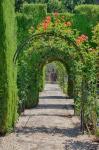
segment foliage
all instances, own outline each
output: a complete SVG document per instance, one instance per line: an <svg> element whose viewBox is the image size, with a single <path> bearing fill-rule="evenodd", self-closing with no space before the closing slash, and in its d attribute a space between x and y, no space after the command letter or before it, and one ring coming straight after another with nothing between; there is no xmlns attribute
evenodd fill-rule
<svg viewBox="0 0 99 150"><path fill-rule="evenodd" d="M76 5L87 4L94 4L96 2L93 0L62 0L64 5L66 9L69 9L67 10L72 12L74 9Z"/></svg>
<svg viewBox="0 0 99 150"><path fill-rule="evenodd" d="M15 123L16 117L17 105L16 86L16 68L13 62L13 56L16 49L16 26L14 10L14 2L13 0L7 1L9 0L1 0L0 3L0 133L3 134L11 130Z"/></svg>
<svg viewBox="0 0 99 150"><path fill-rule="evenodd" d="M94 4L97 2L94 0L61 0L63 1L57 0L16 0L16 10L19 11L21 6L22 6L22 4L27 2L30 3L41 3L45 4L43 3L47 4L48 10L48 12L54 12L56 11L61 12L65 12L66 11L73 12L76 5L85 4Z"/></svg>
<svg viewBox="0 0 99 150"><path fill-rule="evenodd" d="M99 19L99 7L90 5L88 6L79 6L75 10L75 12L80 14L73 15L77 19L70 20L63 16L61 18L57 12L56 12L46 17L46 6L44 5L31 5L25 4L22 9L22 13L18 14L17 18L18 22L18 33L19 38L18 44L21 43L21 39L29 36L29 40L25 41L24 45L21 48L21 52L22 52L24 47L24 53L21 54L18 63L18 89L19 99L21 103L25 102L25 106L29 108L37 106L39 99L39 92L42 86L43 67L47 62L58 61L62 62L67 70L69 79L69 88L68 92L72 93L74 97L75 103L75 107L80 114L80 110L83 114L83 122L84 126L91 130L96 128L96 91L96 57L97 51L90 44L88 36L89 34L91 38L91 29L96 24ZM16 38L15 23L14 4L13 0L10 1L6 0L0 0L0 38L1 36L0 45L0 66L1 70L0 83L0 133L4 133L10 130L14 125L16 118L17 101L16 90L16 69L13 63L13 57L16 47ZM81 18L86 18L81 26L79 25L78 20L81 16ZM89 23L85 31L83 27L85 25L87 19ZM20 49L18 49L15 54L19 57ZM75 26L76 26L80 31L79 33ZM95 35L93 39L96 39ZM88 27L90 30L87 31ZM44 16L46 18L43 20ZM37 6L36 10L35 6ZM93 16L93 12L95 12ZM71 14L69 17L71 18ZM92 16L92 20L90 19ZM98 33L97 36L98 39Z"/></svg>
<svg viewBox="0 0 99 150"><path fill-rule="evenodd" d="M92 34L93 36L92 30L95 25L96 25L99 20L99 5L78 5L80 6L76 6L75 9L75 14L73 18L74 28L77 28L80 32L85 34L89 36L90 39L92 39Z"/></svg>
<svg viewBox="0 0 99 150"><path fill-rule="evenodd" d="M57 11L55 12L62 12L60 13L65 12L64 6L62 2L62 1L57 0L51 1L53 0L49 0L47 4L48 9L47 9L49 13Z"/></svg>
<svg viewBox="0 0 99 150"><path fill-rule="evenodd" d="M21 13L17 13L17 14L16 18L17 16L18 28L18 45L24 40L22 39L26 39L29 36L31 31L34 31L36 27L46 15L46 11L47 11L46 5L39 4L37 5L32 4L28 5L30 4L26 4L24 5L23 6L22 11ZM19 60L18 67L19 65L18 70L18 87L19 91L18 89L19 101L19 112L24 109L24 106L27 99L27 90L29 87L27 85L28 79L29 77L27 73L28 71L28 69L26 61L24 61L25 57L25 55ZM22 59L22 63L21 61ZM26 75L25 73L26 71Z"/></svg>
<svg viewBox="0 0 99 150"><path fill-rule="evenodd" d="M66 71L66 66L65 68L64 64L60 63L62 62L57 61L55 62L54 63L56 67L57 77L57 79L58 83L65 94L67 95L68 81L68 75Z"/></svg>
<svg viewBox="0 0 99 150"><path fill-rule="evenodd" d="M29 28L30 29L31 27L31 30L35 30L36 27L42 20L46 15L47 11L46 5L38 4L39 5L29 4L31 5L27 4L24 4L22 8L22 12L21 13L17 13L16 18L17 18L18 30L18 34L19 32L18 37L18 44L22 41L29 36L29 32L27 32Z"/></svg>
<svg viewBox="0 0 99 150"><path fill-rule="evenodd" d="M93 35L94 33L93 38L93 42L95 42L96 43L98 48L99 48L99 22L94 28Z"/></svg>
<svg viewBox="0 0 99 150"><path fill-rule="evenodd" d="M93 37L93 41L96 45L97 50L98 50L97 54L96 63L96 71L97 85L97 109L96 107L97 115L97 122L98 124L99 116L99 23L94 27L93 34L94 34ZM99 137L99 126L97 130L97 134Z"/></svg>
<svg viewBox="0 0 99 150"><path fill-rule="evenodd" d="M57 61L63 62L66 67L68 74L69 84L69 88L68 92L74 94L72 95L75 99L75 108L80 115L80 113L81 109L84 117L83 120L83 124L89 128L91 130L90 126L92 125L95 129L96 114L95 95L96 86L95 81L95 51L88 43L88 36L84 35L80 35L78 31L72 28L73 24L73 22L71 22L64 17L64 16L60 18L59 14L56 12L49 16L48 16L39 24L38 25L36 30L31 30L30 34L30 38L29 45L27 42L25 48L29 49L27 50L28 55L27 55L29 70L28 74L29 78L28 85L29 86L28 93L28 99L30 100L27 105L27 103L26 102L27 107L36 106L38 103L39 87L40 79L41 81L40 75L42 68L46 63L46 62ZM90 109L88 109L89 103L90 105ZM36 38L36 35L37 35L38 38ZM34 36L35 38L33 38L33 34ZM88 87L88 89L86 88L84 87ZM91 66L89 65L92 64Z"/></svg>

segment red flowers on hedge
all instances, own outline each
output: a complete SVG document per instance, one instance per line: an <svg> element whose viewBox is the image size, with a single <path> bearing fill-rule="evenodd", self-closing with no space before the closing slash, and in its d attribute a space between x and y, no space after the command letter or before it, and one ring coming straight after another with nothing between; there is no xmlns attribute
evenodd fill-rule
<svg viewBox="0 0 99 150"><path fill-rule="evenodd" d="M82 43L87 41L88 40L88 36L87 36L83 34L76 39L76 44L78 44L78 45Z"/></svg>
<svg viewBox="0 0 99 150"><path fill-rule="evenodd" d="M42 23L44 31L46 31L51 21L51 17L49 16L47 16L43 23Z"/></svg>

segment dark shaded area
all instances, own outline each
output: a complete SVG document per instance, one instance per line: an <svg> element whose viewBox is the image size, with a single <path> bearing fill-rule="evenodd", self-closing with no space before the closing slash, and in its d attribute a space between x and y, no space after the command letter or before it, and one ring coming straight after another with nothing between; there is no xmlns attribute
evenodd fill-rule
<svg viewBox="0 0 99 150"><path fill-rule="evenodd" d="M22 129L16 128L16 133L19 134L30 134L28 135L38 133L52 134L53 136L58 134L62 136L71 137L75 137L81 134L80 128L77 124L76 127L72 128L66 128L68 129L63 128L51 127L49 128L44 126L38 127L34 127L36 126L32 127L27 126L20 128Z"/></svg>
<svg viewBox="0 0 99 150"><path fill-rule="evenodd" d="M24 117L31 116L29 117L36 116L48 116L61 117L71 118L75 115L71 115L59 114L24 114L20 116Z"/></svg>
<svg viewBox="0 0 99 150"><path fill-rule="evenodd" d="M38 98L43 99L52 99L50 100L55 99L69 99L69 97L61 96L41 96Z"/></svg>
<svg viewBox="0 0 99 150"><path fill-rule="evenodd" d="M97 143L83 142L85 141L80 142L82 141L76 141L71 140L67 141L65 146L65 150L99 150L99 144Z"/></svg>
<svg viewBox="0 0 99 150"><path fill-rule="evenodd" d="M65 104L67 105L61 104L40 104L35 108L38 109L65 109L72 110L74 107L74 105L70 104Z"/></svg>

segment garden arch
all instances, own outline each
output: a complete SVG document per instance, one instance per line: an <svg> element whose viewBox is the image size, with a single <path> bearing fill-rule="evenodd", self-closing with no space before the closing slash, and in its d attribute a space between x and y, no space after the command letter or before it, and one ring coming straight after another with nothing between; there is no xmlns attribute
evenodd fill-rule
<svg viewBox="0 0 99 150"><path fill-rule="evenodd" d="M90 74L90 70L91 72L93 68L94 69L93 65L94 61L91 61L91 57L87 55L88 53L89 52L85 49L84 48L84 53L86 57L82 54L82 48L81 50L79 46L77 46L76 42L66 35L65 35L61 33L57 33L54 31L49 32L45 31L47 32L37 33L33 34L20 45L14 55L14 63L16 63L21 53L22 54L24 50L24 49L28 48L33 42L36 38L38 40L39 38L54 37L59 37L57 38L62 39L67 42L65 43L71 47L75 47L74 48L76 52L76 57L71 57L70 53L67 53L65 49L65 51L55 50L55 46L52 51L52 49L48 51L42 51L38 52L37 50L33 51L32 57L29 58L30 62L29 64L32 64L30 68L29 73L31 74L29 78L29 82L27 95L28 99L27 107L30 108L34 106L37 106L39 98L39 84L41 77L40 78L40 73L42 70L42 66L47 62L45 61L59 60L66 64L66 57L67 59L68 57L67 62L68 65L66 65L68 69L70 74L69 75L74 77L75 83L75 84L73 88L73 91L77 91L74 94L74 96L75 100L79 100L80 102L80 106L79 106L82 113L83 118L83 125L85 122L87 123L90 121L95 127L95 123L92 117L93 113L95 116L95 111L94 112L92 110L95 110L95 105L94 97L93 93L95 90L95 82L94 84L95 78L90 84L90 79L91 78L92 78L93 75ZM91 111L89 112L88 116L86 116L88 109L90 103L90 109ZM87 68L89 65L89 61L92 65L89 71ZM70 67L71 69L71 61L73 66L72 73L72 75L71 74ZM91 77L87 79L87 76L88 74ZM78 78L81 76L81 77L78 83ZM88 120L87 121L85 119L84 121L85 116ZM86 58L90 59L87 62ZM79 64L82 64L80 67L79 68ZM72 60L72 62L70 58L74 58ZM83 64L83 69L82 71L82 66ZM76 63L79 62L78 64ZM41 58L41 62L40 60ZM80 72L79 70L80 68ZM87 89L86 87L87 85ZM94 102L94 106L93 104Z"/></svg>
<svg viewBox="0 0 99 150"><path fill-rule="evenodd" d="M29 84L29 91L28 89L29 94L28 94L29 96L27 101L28 103L28 105L27 105L29 108L37 105L38 104L39 96L39 83L41 82L42 78L42 72L43 66L47 63L45 62L59 61L63 63L67 71L69 79L69 91L70 89L69 93L70 97L73 93L73 83L74 71L73 73L72 69L75 68L73 59L72 59L70 55L65 52L55 48L56 47L47 47L45 50L41 51L36 51L31 54L28 55L30 55L29 58L29 62L28 62L31 67L30 68L29 73L30 79L31 77ZM71 70L71 66L72 64L72 68Z"/></svg>
<svg viewBox="0 0 99 150"><path fill-rule="evenodd" d="M17 61L19 56L25 49L27 47L32 43L35 38L38 39L41 37L44 38L47 36L48 37L55 37L53 38L57 37L64 40L69 44L67 45L72 45L76 50L78 54L79 55L81 60L84 61L84 59L80 49L79 46L77 46L76 42L66 35L62 35L62 33L57 33L53 30L54 31L40 33L36 33L28 37L28 38L21 42L21 43L18 47L14 55L13 60L15 64L16 62ZM85 49L84 48L85 52L89 52Z"/></svg>

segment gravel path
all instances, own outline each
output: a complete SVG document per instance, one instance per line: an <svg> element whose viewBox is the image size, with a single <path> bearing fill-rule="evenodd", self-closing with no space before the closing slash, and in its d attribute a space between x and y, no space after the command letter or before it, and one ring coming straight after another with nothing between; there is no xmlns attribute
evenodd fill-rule
<svg viewBox="0 0 99 150"><path fill-rule="evenodd" d="M15 132L8 135L4 137L0 137L0 150L99 150L99 147L97 143L93 143L92 141L94 137L92 136L89 137L88 135L82 135L80 131L80 119L76 116L74 116L73 105L73 100L71 99L66 98L64 94L61 91L57 84L47 84L44 91L40 94L40 102L37 108L29 110L25 110L24 114L20 117L15 129Z"/></svg>

